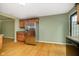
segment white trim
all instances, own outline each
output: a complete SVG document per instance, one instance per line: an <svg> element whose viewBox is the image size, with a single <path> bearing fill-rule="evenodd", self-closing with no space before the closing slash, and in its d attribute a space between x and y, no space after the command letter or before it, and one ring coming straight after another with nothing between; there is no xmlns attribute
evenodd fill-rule
<svg viewBox="0 0 79 59"><path fill-rule="evenodd" d="M74 6L68 13L70 14L68 14L69 20L69 36L70 34L70 17L73 13L77 12L76 9ZM72 9L73 11L71 12L70 12ZM75 9L74 11L73 9L74 9Z"/></svg>
<svg viewBox="0 0 79 59"><path fill-rule="evenodd" d="M16 44L16 19L14 19L14 25L15 29L14 36L14 41Z"/></svg>
<svg viewBox="0 0 79 59"><path fill-rule="evenodd" d="M54 44L65 45L69 45L73 46L73 44L63 43L58 42L54 42L44 41L39 41L37 42L49 43Z"/></svg>
<svg viewBox="0 0 79 59"><path fill-rule="evenodd" d="M69 14L69 17L74 13L78 11L74 10L73 12Z"/></svg>
<svg viewBox="0 0 79 59"><path fill-rule="evenodd" d="M73 44L66 43L68 44L65 45L69 45L73 46Z"/></svg>
<svg viewBox="0 0 79 59"><path fill-rule="evenodd" d="M15 38L14 36L14 42L16 43L17 42L16 35L16 28L15 30L15 36L14 34Z"/></svg>
<svg viewBox="0 0 79 59"><path fill-rule="evenodd" d="M16 29L17 31L16 27L17 29L16 25L16 21L18 18L12 15L7 14L2 12L0 12L0 15L10 18L14 19L14 22L15 26L14 24L15 29L14 38L12 37L6 37L4 38L9 38L14 39L14 42L17 42L16 37Z"/></svg>
<svg viewBox="0 0 79 59"><path fill-rule="evenodd" d="M5 37L4 35L4 38L7 38L14 39L14 37L7 37L9 36Z"/></svg>
<svg viewBox="0 0 79 59"><path fill-rule="evenodd" d="M48 43L57 44L66 45L66 43L55 42L43 41L37 41L39 42Z"/></svg>

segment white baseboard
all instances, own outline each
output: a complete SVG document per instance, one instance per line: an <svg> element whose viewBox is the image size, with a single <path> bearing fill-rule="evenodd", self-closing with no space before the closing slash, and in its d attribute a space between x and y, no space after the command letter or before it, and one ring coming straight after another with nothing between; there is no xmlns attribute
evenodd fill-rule
<svg viewBox="0 0 79 59"><path fill-rule="evenodd" d="M5 38L15 39L12 37L5 37L4 35L4 39Z"/></svg>
<svg viewBox="0 0 79 59"><path fill-rule="evenodd" d="M68 44L65 45L69 45L73 46L73 44L66 43Z"/></svg>
<svg viewBox="0 0 79 59"><path fill-rule="evenodd" d="M43 41L37 41L40 42L46 43L57 44L66 45L66 43L55 42Z"/></svg>

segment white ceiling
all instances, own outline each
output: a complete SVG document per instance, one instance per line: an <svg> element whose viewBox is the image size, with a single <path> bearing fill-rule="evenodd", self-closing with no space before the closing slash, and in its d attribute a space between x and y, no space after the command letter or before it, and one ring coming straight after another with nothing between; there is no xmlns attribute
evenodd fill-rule
<svg viewBox="0 0 79 59"><path fill-rule="evenodd" d="M19 18L23 18L36 17L42 16L53 15L67 13L68 12L73 8L74 4L72 3L27 3L24 5L22 5L18 3L0 3L0 12L2 12L15 16Z"/></svg>

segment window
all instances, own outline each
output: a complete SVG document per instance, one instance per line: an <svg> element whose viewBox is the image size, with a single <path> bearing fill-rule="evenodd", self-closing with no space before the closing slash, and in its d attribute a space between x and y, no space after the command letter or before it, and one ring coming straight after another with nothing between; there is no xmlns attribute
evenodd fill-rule
<svg viewBox="0 0 79 59"><path fill-rule="evenodd" d="M70 35L73 36L78 36L79 34L79 25L77 23L77 13L75 13L71 15L70 18Z"/></svg>

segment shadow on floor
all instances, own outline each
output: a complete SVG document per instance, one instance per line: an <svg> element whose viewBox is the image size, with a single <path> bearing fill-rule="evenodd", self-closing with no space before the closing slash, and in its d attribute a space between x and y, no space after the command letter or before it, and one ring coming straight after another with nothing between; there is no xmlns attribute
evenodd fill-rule
<svg viewBox="0 0 79 59"><path fill-rule="evenodd" d="M79 48L71 45L66 45L66 55L69 56L79 56Z"/></svg>

